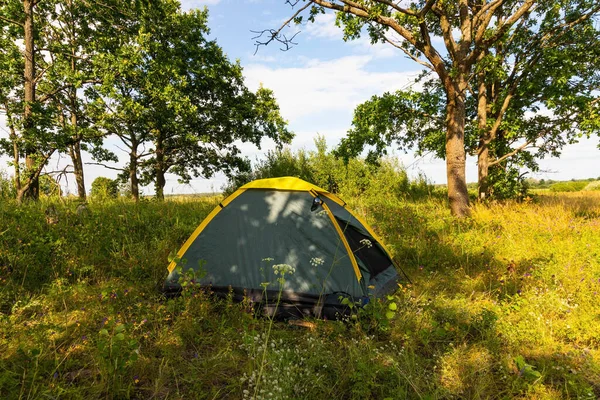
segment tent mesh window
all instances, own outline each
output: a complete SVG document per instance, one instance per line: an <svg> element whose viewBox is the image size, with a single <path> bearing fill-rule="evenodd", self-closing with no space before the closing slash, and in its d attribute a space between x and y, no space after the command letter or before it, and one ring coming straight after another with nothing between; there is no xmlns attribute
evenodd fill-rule
<svg viewBox="0 0 600 400"><path fill-rule="evenodd" d="M352 225L346 221L336 218L337 221L340 226L349 245L355 256L360 259L367 268L373 277L389 267L391 263L391 261L378 244L372 237L365 235ZM360 242L361 241L366 239L372 243L371 248Z"/></svg>

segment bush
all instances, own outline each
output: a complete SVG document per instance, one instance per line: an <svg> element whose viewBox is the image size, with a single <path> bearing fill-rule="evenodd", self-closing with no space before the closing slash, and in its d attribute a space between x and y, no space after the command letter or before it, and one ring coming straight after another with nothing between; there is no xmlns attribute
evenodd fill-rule
<svg viewBox="0 0 600 400"><path fill-rule="evenodd" d="M566 182L559 182L554 184L550 186L550 191L557 192L574 192L583 190L589 183L586 181L570 181Z"/></svg>
<svg viewBox="0 0 600 400"><path fill-rule="evenodd" d="M112 199L117 198L119 186L117 180L113 180L109 178L103 177L97 177L93 182L91 188L91 197L95 199Z"/></svg>
<svg viewBox="0 0 600 400"><path fill-rule="evenodd" d="M324 138L320 136L315 141L316 151L310 151L300 150L296 152L286 149L268 152L265 160L260 160L250 173L244 173L231 178L227 185L223 188L225 195L229 195L241 186L253 180L258 179L287 176L294 176L312 183L333 193L339 194L343 197L368 196L380 196L386 194L398 197L420 197L430 195L432 187L423 175L412 183L403 167L396 159L387 159L379 160L377 164L371 164L362 159L350 159L347 164L327 149L327 145Z"/></svg>
<svg viewBox="0 0 600 400"><path fill-rule="evenodd" d="M13 180L9 177L7 175L4 171L0 171L0 199L6 200L9 199L13 199L16 197L16 193L14 184Z"/></svg>
<svg viewBox="0 0 600 400"><path fill-rule="evenodd" d="M588 183L583 190L590 191L600 191L600 180L597 180L592 182Z"/></svg>

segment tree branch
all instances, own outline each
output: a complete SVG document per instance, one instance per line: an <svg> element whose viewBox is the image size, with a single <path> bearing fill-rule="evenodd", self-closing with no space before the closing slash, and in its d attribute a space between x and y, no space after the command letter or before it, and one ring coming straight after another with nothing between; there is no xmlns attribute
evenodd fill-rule
<svg viewBox="0 0 600 400"><path fill-rule="evenodd" d="M280 26L277 30L269 29L261 31L250 31L259 35L254 37L251 39L256 40L255 43L256 48L254 54L256 54L258 50L259 46L265 46L275 40L281 43L287 47L281 51L287 51L292 47L289 45L296 45L293 42L294 37L300 32L295 33L289 40L285 35L281 35L281 31L302 12L306 9L313 3L307 2L308 3L296 11L293 15ZM268 32L270 36L266 42L261 42L257 40L264 34Z"/></svg>
<svg viewBox="0 0 600 400"><path fill-rule="evenodd" d="M488 166L492 166L500 163L510 157L525 149L528 146L535 142L533 141L528 141L525 143L511 152L506 154L499 158L491 162L489 162Z"/></svg>
<svg viewBox="0 0 600 400"><path fill-rule="evenodd" d="M25 24L2 16L0 14L0 20L13 24L23 27L24 25Z"/></svg>
<svg viewBox="0 0 600 400"><path fill-rule="evenodd" d="M89 165L96 165L104 167L108 169L119 171L123 172L128 170L125 168L119 168L106 165L102 163L91 162L87 162L84 164Z"/></svg>

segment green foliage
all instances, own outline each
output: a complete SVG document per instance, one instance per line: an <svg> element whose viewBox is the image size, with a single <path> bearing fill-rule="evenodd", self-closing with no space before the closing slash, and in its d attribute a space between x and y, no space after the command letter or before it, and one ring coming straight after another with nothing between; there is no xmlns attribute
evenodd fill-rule
<svg viewBox="0 0 600 400"><path fill-rule="evenodd" d="M529 188L527 181L524 177L524 174L521 174L518 168L512 167L506 168L496 167L490 169L489 174L490 193L490 198L498 200L516 199L521 200L527 196Z"/></svg>
<svg viewBox="0 0 600 400"><path fill-rule="evenodd" d="M270 138L278 145L289 142L293 136L279 112L279 107L271 90L261 87L253 94L244 84L241 64L230 61L215 41L207 38L209 34L207 9L182 12L177 2L158 2L143 13L130 39L117 51L105 55L104 66L107 77L104 83L88 93L95 103L93 117L104 130L121 138L128 148L130 164L124 173L124 178L129 178L132 172L141 172L142 183L154 182L158 199L163 197L164 175L168 172L178 175L182 182L189 182L194 176L210 177L218 171L228 175L249 168L238 147L240 142L249 142L259 146L264 138ZM98 150L94 151L97 157L115 159L115 155ZM153 150L144 154L140 148L151 143Z"/></svg>
<svg viewBox="0 0 600 400"><path fill-rule="evenodd" d="M4 201L15 198L16 194L13 180L11 180L3 170L0 170L0 199L4 200Z"/></svg>
<svg viewBox="0 0 600 400"><path fill-rule="evenodd" d="M16 207L12 201L0 201L0 397L8 399L57 397L76 398L253 398L260 367L264 366L256 398L358 399L413 398L597 398L600 385L600 322L597 317L600 270L597 250L600 246L598 191L540 194L532 202L474 206L471 220L453 220L442 199L435 197L412 199L388 195L343 197L380 235L414 283L403 282L389 298L369 302L349 322L308 320L299 325L257 317L249 304L216 299L204 290L191 290L184 296L166 300L157 289L165 280L169 254L178 249L221 198L178 198L162 202L92 202L86 218L76 215L76 202L44 200ZM48 225L44 213L52 205L56 210L58 222Z"/></svg>
<svg viewBox="0 0 600 400"><path fill-rule="evenodd" d="M550 186L550 191L555 192L576 192L582 190L588 186L589 182L585 181L566 181L564 182L559 182L555 183Z"/></svg>
<svg viewBox="0 0 600 400"><path fill-rule="evenodd" d="M52 176L48 175L41 175L39 181L40 193L48 197L60 197L62 193L61 188L59 184Z"/></svg>
<svg viewBox="0 0 600 400"><path fill-rule="evenodd" d="M349 7L342 1L327 2L319 10L331 9L336 13L335 24L343 29L345 40L355 40L368 33L372 43L390 43L427 68L414 83L423 85L422 91L402 90L375 95L355 109L352 126L337 153L347 159L354 157L369 149L368 159L382 157L391 145L402 150L411 149L419 154L430 152L441 158L446 158L446 151L454 151L447 157L462 158L464 148L468 154L489 158L484 164L494 167L489 177L485 168L480 171L479 182L487 197L500 199L521 197L524 187L517 171L523 167L535 171L539 168L537 160L546 156L559 156L564 146L584 135L600 134L600 118L597 88L600 82L596 60L600 57L600 33L596 24L600 9L588 0L575 0L561 3L500 1L498 8L485 9L490 18L481 18L481 5L467 4L459 10L455 3L430 3L414 0L400 7L384 0L376 0ZM451 140L456 140L456 128L465 133L458 146L448 146ZM455 90L470 81L472 88ZM445 39L436 43L432 38L434 34ZM551 113L539 113L539 109L547 109ZM392 32L399 40L389 39ZM464 24L472 27L465 32ZM455 109L455 104L461 104L460 110ZM301 17L294 22L302 23Z"/></svg>
<svg viewBox="0 0 600 400"><path fill-rule="evenodd" d="M368 163L364 160L355 158L350 159L346 162L342 159L337 157L335 152L328 151L325 139L320 136L315 139L316 151L310 151L300 150L295 153L288 149L277 150L268 152L264 160L259 160L251 172L238 175L232 178L224 189L225 194L229 194L244 184L256 179L286 176L294 176L310 182L331 192L340 194L342 197L367 196L420 197L425 197L431 194L432 187L424 176L420 176L415 180L411 181L403 167L395 159L384 159L374 163Z"/></svg>
<svg viewBox="0 0 600 400"><path fill-rule="evenodd" d="M118 180L114 180L106 177L98 177L92 182L91 189L91 197L98 200L111 199L117 198L118 194L119 184Z"/></svg>

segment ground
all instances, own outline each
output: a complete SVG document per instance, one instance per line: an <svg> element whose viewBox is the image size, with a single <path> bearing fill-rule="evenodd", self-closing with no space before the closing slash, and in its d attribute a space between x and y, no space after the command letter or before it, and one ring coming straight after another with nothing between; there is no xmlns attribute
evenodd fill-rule
<svg viewBox="0 0 600 400"><path fill-rule="evenodd" d="M50 200L18 207L6 201L0 205L0 397L7 398L283 398L395 399L498 398L556 399L600 397L600 196L600 192L540 193L525 201L475 205L470 219L456 220L450 216L442 195L418 199L383 196L357 196L344 199L375 228L412 281L403 280L394 296L372 303L348 321L309 321L302 325L277 322L255 315L248 304L218 301L192 287L179 298L167 300L159 292L170 254L174 253L220 199L214 198L171 199L163 203L145 200L138 204L126 201L90 202L89 213L77 213L74 201L53 201L57 217L46 218Z"/></svg>

